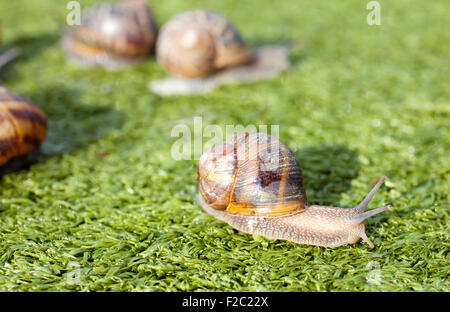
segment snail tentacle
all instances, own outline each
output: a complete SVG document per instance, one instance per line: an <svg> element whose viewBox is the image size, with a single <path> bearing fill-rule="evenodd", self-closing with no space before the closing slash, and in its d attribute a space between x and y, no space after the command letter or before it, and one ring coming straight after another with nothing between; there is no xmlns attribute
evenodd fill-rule
<svg viewBox="0 0 450 312"><path fill-rule="evenodd" d="M358 206L353 209L356 211L361 212L365 211L365 210L375 194L387 178L386 176L382 176L377 183L364 199Z"/></svg>
<svg viewBox="0 0 450 312"><path fill-rule="evenodd" d="M374 248L375 246L371 240L369 239L364 231L362 231L361 236L360 236L362 240L368 244L370 248Z"/></svg>
<svg viewBox="0 0 450 312"><path fill-rule="evenodd" d="M368 218L375 215L385 211L387 210L391 210L392 208L391 204L386 206L380 207L363 213L355 215L351 217L352 221L353 224L357 224L361 223Z"/></svg>

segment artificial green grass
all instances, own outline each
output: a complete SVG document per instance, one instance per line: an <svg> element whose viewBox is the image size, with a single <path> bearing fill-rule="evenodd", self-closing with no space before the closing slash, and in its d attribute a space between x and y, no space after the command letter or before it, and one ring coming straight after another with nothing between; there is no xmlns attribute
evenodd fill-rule
<svg viewBox="0 0 450 312"><path fill-rule="evenodd" d="M274 80L242 86L229 86L202 96L160 98L147 91L148 81L165 77L164 71L154 60L117 72L81 68L68 62L59 45L59 30L65 19L67 1L42 0L0 1L0 17L3 27L5 46L16 45L22 48L23 56L0 71L1 84L32 99L42 107L49 119L49 135L36 162L27 169L4 176L0 182L0 291L382 291L450 291L449 287L450 95L449 71L450 39L448 21L449 1L381 1L381 26L367 26L365 1L274 1L264 0L238 1L154 1L153 9L160 25L175 14L191 8L204 7L223 13L232 19L251 46L286 40L305 40L305 49L292 55L293 69ZM391 204L394 209L367 220L367 234L377 247L371 249L363 242L337 248L306 246L239 233L227 225L205 214L195 202L197 161L176 161L171 158L172 127L182 122L193 128L193 116L202 116L204 125L280 125L280 137L295 153L304 170L309 203L354 207L371 188L374 179L386 174L389 178L369 207ZM85 8L95 1L80 1Z"/></svg>

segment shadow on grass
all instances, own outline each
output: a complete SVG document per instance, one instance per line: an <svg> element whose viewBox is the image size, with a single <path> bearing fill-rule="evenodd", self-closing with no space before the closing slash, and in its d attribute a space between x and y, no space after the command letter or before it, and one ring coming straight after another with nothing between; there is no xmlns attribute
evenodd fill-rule
<svg viewBox="0 0 450 312"><path fill-rule="evenodd" d="M304 148L296 153L296 157L302 167L308 201L310 204L314 204L338 206L341 195L350 189L352 180L357 177L361 167L358 158L358 154L344 145L327 144Z"/></svg>
<svg viewBox="0 0 450 312"><path fill-rule="evenodd" d="M72 152L78 149L86 146L102 138L112 130L120 128L124 121L124 115L108 105L88 105L81 103L81 95L75 90L58 87L41 88L33 94L25 95L34 101L47 115L48 129L47 137L40 149L40 153L34 153L23 157L19 157L11 160L0 169L0 177L4 174L19 170L26 169L32 163L37 161L37 154L41 160L52 157Z"/></svg>
<svg viewBox="0 0 450 312"><path fill-rule="evenodd" d="M102 138L112 130L120 128L124 121L124 115L109 105L87 105L82 102L82 95L74 89L58 88L53 88L41 89L30 96L47 114L49 130L47 138L43 145L42 149L44 155L53 156L71 152Z"/></svg>
<svg viewBox="0 0 450 312"><path fill-rule="evenodd" d="M20 55L16 58L7 64L1 69L0 74L0 79L9 81L14 79L15 73L15 64L29 60L34 58L47 48L52 46L58 44L60 37L58 33L54 33L50 34L46 34L38 36L25 36L18 38L7 45L1 47L1 50L7 50L15 47L20 49Z"/></svg>

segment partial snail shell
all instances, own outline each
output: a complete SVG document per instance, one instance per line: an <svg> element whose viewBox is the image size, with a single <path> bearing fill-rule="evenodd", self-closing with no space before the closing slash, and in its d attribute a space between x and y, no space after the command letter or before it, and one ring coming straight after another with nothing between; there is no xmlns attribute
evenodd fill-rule
<svg viewBox="0 0 450 312"><path fill-rule="evenodd" d="M382 177L372 190L358 206L352 209L314 205L309 205L306 198L301 169L288 147L275 138L262 133L246 133L238 135L222 144L217 145L201 157L198 170L199 202L205 211L216 218L227 223L236 229L245 233L256 234L272 239L280 239L302 244L332 247L355 243L362 238L371 247L375 247L365 233L364 220L374 215L393 208L389 205L365 212L370 201L387 177Z"/></svg>
<svg viewBox="0 0 450 312"><path fill-rule="evenodd" d="M0 167L10 160L16 157L28 154L40 147L47 134L47 123L45 114L38 106L28 99L12 92L6 88L0 86Z"/></svg>
<svg viewBox="0 0 450 312"><path fill-rule="evenodd" d="M64 34L62 44L69 56L88 65L98 65L106 67L115 67L143 60L149 57L153 50L156 41L157 31L156 24L152 15L150 9L145 0L123 0L117 3L101 3L89 9L83 13L80 25L70 29Z"/></svg>
<svg viewBox="0 0 450 312"><path fill-rule="evenodd" d="M167 71L177 76L190 78L203 77L221 69L248 63L252 58L252 53L235 28L225 17L213 12L202 10L195 10L180 14L176 16L161 28L157 44L156 51L158 60Z"/></svg>
<svg viewBox="0 0 450 312"><path fill-rule="evenodd" d="M202 156L200 160L198 172L199 178L199 190L207 204L215 209L224 210L231 215L277 217L296 214L304 210L307 202L303 184L303 176L299 165L289 148L274 137L261 133L246 133L235 136L232 140L216 146Z"/></svg>

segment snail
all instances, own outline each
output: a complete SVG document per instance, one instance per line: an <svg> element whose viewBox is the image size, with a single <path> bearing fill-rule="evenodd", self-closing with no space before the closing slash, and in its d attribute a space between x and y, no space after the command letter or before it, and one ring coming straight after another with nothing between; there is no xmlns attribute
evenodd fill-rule
<svg viewBox="0 0 450 312"><path fill-rule="evenodd" d="M165 80L151 82L150 89L154 92L161 95L182 94L192 94L208 92L224 84L250 82L270 78L289 68L288 54L292 50L290 46L269 46L252 50L242 38L237 30L227 18L215 12L199 9L178 14L161 27L156 45L156 54L158 62L171 76Z"/></svg>
<svg viewBox="0 0 450 312"><path fill-rule="evenodd" d="M193 78L206 76L218 70L228 67L235 66L249 62L252 57L252 53L235 28L225 17L213 12L202 10L195 10L179 14L162 27L157 43L156 51L157 59L167 71L181 77Z"/></svg>
<svg viewBox="0 0 450 312"><path fill-rule="evenodd" d="M360 204L354 208L342 208L326 206L310 205L307 201L301 167L290 149L275 137L262 133L243 133L236 136L222 144L218 144L201 156L198 167L199 203L206 212L216 218L227 223L237 230L247 233L260 235L270 239L279 239L301 244L332 247L356 243L361 237L372 249L374 245L365 234L364 220L383 211L392 209L391 205L365 211L369 203L386 178L384 175Z"/></svg>
<svg viewBox="0 0 450 312"><path fill-rule="evenodd" d="M138 62L144 60L150 56L153 51L156 40L157 32L157 27L154 18L148 5L145 0L121 0L120 2L114 3L100 3L85 11L82 15L80 25L68 29L63 35L62 46L70 58L89 66L101 66L109 69L113 69Z"/></svg>
<svg viewBox="0 0 450 312"><path fill-rule="evenodd" d="M22 96L16 94L4 87L0 86L0 167L15 159L29 154L40 147L47 134L47 123L45 114L37 105L30 100Z"/></svg>

